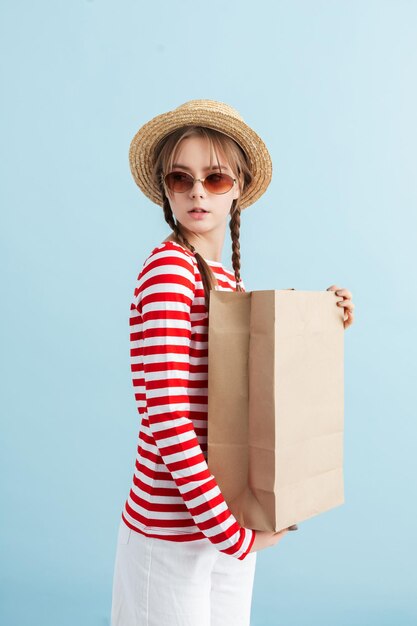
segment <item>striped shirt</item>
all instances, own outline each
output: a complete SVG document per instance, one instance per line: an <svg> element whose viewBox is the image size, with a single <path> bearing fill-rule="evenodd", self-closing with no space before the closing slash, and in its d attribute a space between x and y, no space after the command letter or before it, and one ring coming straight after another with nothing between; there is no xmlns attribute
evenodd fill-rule
<svg viewBox="0 0 417 626"><path fill-rule="evenodd" d="M173 241L165 241L153 250L145 261L138 277L130 310L130 361L137 409L141 418L133 479L128 497L123 507L122 518L128 527L147 536L178 542L200 540L206 538L221 552L242 560L248 555L255 538L255 531L241 526L228 508L214 476L210 473L207 462L208 350L208 317L202 281L196 260L192 253ZM217 290L236 291L235 275L219 262L207 260L218 281Z"/></svg>

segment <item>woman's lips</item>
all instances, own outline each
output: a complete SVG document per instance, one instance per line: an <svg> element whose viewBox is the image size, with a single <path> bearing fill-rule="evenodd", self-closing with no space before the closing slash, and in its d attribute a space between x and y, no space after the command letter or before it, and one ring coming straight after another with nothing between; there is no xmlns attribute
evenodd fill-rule
<svg viewBox="0 0 417 626"><path fill-rule="evenodd" d="M188 212L194 219L200 219L200 220L204 218L204 216L208 214L208 211L201 209L194 209Z"/></svg>

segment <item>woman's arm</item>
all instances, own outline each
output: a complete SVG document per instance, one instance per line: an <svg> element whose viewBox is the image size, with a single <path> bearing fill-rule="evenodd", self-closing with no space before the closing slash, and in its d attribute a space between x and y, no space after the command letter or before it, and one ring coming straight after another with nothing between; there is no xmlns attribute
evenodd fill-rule
<svg viewBox="0 0 417 626"><path fill-rule="evenodd" d="M148 260L143 277L137 307L142 316L143 330L143 362L147 410L150 428L159 452L177 487L196 525L218 550L241 560L249 553L255 538L255 531L240 526L228 507L214 477L210 472L196 435L190 413L194 394L197 404L199 391L197 377L193 381L190 375L191 305L195 294L196 282L192 259L185 253L165 250Z"/></svg>

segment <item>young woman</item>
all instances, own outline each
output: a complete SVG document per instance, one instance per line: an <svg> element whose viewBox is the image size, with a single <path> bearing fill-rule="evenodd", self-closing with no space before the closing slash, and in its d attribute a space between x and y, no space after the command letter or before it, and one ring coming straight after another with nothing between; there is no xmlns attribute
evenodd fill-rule
<svg viewBox="0 0 417 626"><path fill-rule="evenodd" d="M212 100L192 100L169 112L159 115L143 126L132 140L129 155L132 175L143 193L161 207L172 233L149 253L137 278L130 314L131 366L136 401L141 420L133 481L120 521L114 572L111 626L244 626L249 624L257 550L277 544L288 531L263 532L241 527L230 511L207 464L207 383L209 294L211 289L245 291L240 274L240 213L264 193L272 177L271 160L265 144L232 107ZM336 304L346 307L345 328L353 322L353 306L349 290L341 289ZM228 223L231 235L233 272L221 264L222 251Z"/></svg>

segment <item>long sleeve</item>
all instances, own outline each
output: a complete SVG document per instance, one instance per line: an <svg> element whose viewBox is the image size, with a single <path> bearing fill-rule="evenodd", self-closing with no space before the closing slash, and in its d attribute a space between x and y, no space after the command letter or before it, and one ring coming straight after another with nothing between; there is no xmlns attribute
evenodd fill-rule
<svg viewBox="0 0 417 626"><path fill-rule="evenodd" d="M136 306L142 315L143 370L146 406L150 429L163 462L172 476L188 510L196 525L219 551L243 560L249 552L255 538L255 530L241 527L227 506L215 478L210 472L189 415L193 392L198 393L190 378L191 341L192 337L191 309L196 287L194 263L188 254L173 254L167 249L148 265Z"/></svg>

